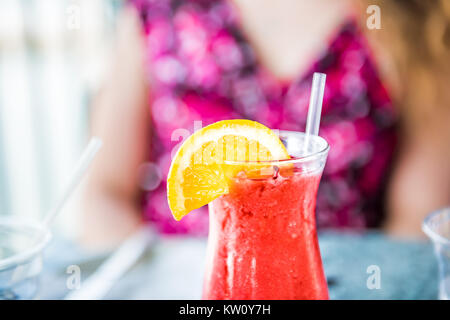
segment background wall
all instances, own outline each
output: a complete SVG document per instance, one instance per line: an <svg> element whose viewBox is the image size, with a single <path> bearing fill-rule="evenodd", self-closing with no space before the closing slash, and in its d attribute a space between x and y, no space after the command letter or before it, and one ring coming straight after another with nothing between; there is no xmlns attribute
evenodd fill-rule
<svg viewBox="0 0 450 320"><path fill-rule="evenodd" d="M39 219L50 206L65 182L88 139L88 109L90 98L95 92L108 59L114 35L114 21L122 2L118 0L0 0L0 215L16 215L26 219ZM73 226L77 209L69 206L56 222L55 230L70 234L76 231Z"/></svg>

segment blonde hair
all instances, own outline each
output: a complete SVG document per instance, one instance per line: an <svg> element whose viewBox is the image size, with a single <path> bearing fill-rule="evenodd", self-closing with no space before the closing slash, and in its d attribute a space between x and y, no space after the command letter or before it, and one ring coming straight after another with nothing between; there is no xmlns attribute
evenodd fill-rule
<svg viewBox="0 0 450 320"><path fill-rule="evenodd" d="M435 115L449 112L450 108L450 0L380 0L378 1L366 1L367 6L374 3L381 8L381 30L369 30L364 26L369 40L374 41L374 48L382 73L387 77L387 83L391 85L391 94L395 104L399 109L406 130L414 130L435 120Z"/></svg>

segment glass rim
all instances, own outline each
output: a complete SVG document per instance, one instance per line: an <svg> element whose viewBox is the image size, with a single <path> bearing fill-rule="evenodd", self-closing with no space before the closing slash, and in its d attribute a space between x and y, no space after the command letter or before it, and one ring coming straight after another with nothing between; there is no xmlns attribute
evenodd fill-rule
<svg viewBox="0 0 450 320"><path fill-rule="evenodd" d="M288 159L270 160L262 160L264 161L253 160L249 161L245 160L241 161L235 160L224 160L224 163L228 165L244 165L253 164L258 165L256 164L262 165L260 164L267 165L281 165L301 163L312 161L316 160L327 154L330 148L329 144L323 137L316 135L311 135L314 139L318 139L324 142L324 147L319 150L307 155L299 157L292 157ZM279 136L283 136L283 134L290 135L288 134L293 134L305 136L307 135L303 132L292 131L284 130L279 130Z"/></svg>
<svg viewBox="0 0 450 320"><path fill-rule="evenodd" d="M445 207L434 211L424 218L422 225L422 229L424 232L432 241L437 242L443 244L450 245L450 239L443 236L434 230L430 225L431 221L437 216L441 214L447 213L450 214L450 207Z"/></svg>
<svg viewBox="0 0 450 320"><path fill-rule="evenodd" d="M9 228L19 232L21 228L27 228L31 229L35 232L42 234L41 239L34 244L28 248L23 250L4 259L0 259L0 272L11 267L11 266L18 265L25 263L30 260L35 258L35 256L42 252L47 245L51 239L52 235L50 230L43 227L39 224L37 225L33 223L14 219L0 219L0 228L4 227Z"/></svg>

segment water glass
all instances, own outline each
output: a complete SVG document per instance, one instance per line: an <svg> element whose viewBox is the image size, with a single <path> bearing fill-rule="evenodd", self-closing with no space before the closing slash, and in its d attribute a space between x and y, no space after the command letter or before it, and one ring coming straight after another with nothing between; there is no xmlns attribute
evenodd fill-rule
<svg viewBox="0 0 450 320"><path fill-rule="evenodd" d="M439 274L439 298L443 300L450 300L450 208L445 208L434 212L427 216L423 223L423 230L432 241L434 245L435 254L438 260Z"/></svg>

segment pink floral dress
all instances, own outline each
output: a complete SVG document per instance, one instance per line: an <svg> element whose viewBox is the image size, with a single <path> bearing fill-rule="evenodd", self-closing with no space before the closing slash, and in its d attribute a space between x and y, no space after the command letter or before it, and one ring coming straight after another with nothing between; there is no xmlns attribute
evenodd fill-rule
<svg viewBox="0 0 450 320"><path fill-rule="evenodd" d="M197 0L193 1L159 0L132 0L133 5L140 11L147 42L148 72L151 82L151 101L152 127L150 171L144 199L145 216L163 233L178 233L207 234L208 216L206 207L198 209L176 223L169 210L166 198L166 179L171 160L171 155L182 140L195 129L219 120L235 118L246 118L255 120L273 128L288 130L304 131L312 76L315 71L326 73L327 77L320 134L331 146L327 163L318 193L317 210L317 223L319 228L335 227L340 228L365 228L378 226L383 216L382 204L384 187L395 147L395 116L390 99L374 68L366 43L355 22L350 21L338 31L326 50L308 70L293 81L285 82L278 80L261 65L255 52L240 29L236 13L228 2L223 0Z"/></svg>

